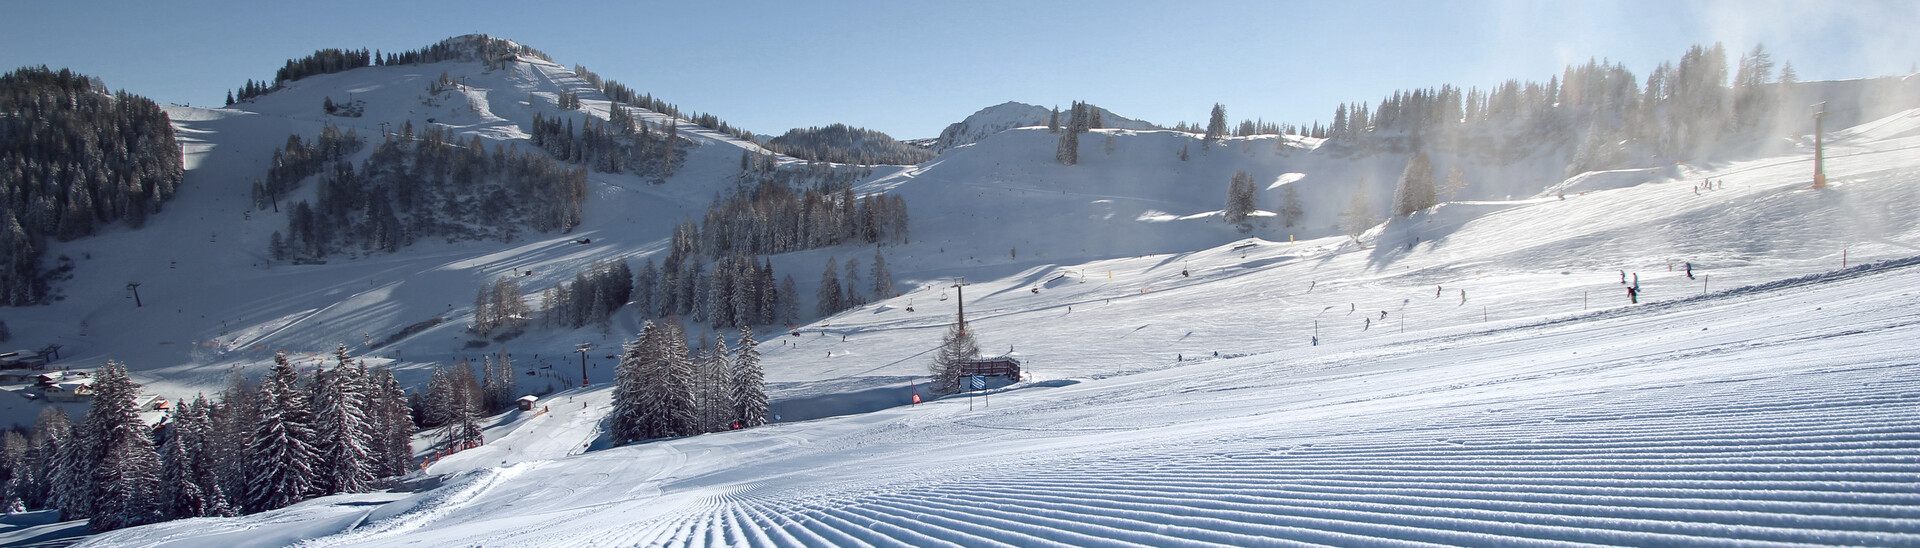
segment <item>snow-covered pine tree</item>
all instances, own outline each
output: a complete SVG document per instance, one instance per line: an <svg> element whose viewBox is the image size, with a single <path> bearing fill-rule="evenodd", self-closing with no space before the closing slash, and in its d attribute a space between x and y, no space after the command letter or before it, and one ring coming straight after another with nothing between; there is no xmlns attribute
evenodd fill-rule
<svg viewBox="0 0 1920 548"><path fill-rule="evenodd" d="M1414 153L1410 159L1396 188L1395 195L1395 216L1403 216L1431 207L1437 203L1433 166L1425 151Z"/></svg>
<svg viewBox="0 0 1920 548"><path fill-rule="evenodd" d="M873 296L876 300L889 298L896 295L891 273L886 264L884 257L876 247L873 260L871 276L873 280Z"/></svg>
<svg viewBox="0 0 1920 548"><path fill-rule="evenodd" d="M1230 223L1238 223L1243 221L1257 209L1256 196L1256 191L1252 176L1243 171L1238 171L1231 177L1224 215L1226 221Z"/></svg>
<svg viewBox="0 0 1920 548"><path fill-rule="evenodd" d="M297 373L284 354L277 354L273 368L261 384L256 400L258 407L258 421L247 449L244 469L251 474L246 497L246 509L251 513L281 508L305 499L313 491L315 455L313 440L311 408L305 391L299 389Z"/></svg>
<svg viewBox="0 0 1920 548"><path fill-rule="evenodd" d="M817 312L821 317L830 316L842 310L842 296L839 278L837 271L837 264L834 258L828 257L817 293Z"/></svg>
<svg viewBox="0 0 1920 548"><path fill-rule="evenodd" d="M140 420L135 403L139 386L128 377L123 363L110 361L96 372L92 386L95 396L79 431L89 439L85 445L92 453L85 456L90 474L88 489L91 501L90 527L102 531L156 522L159 518L157 503L160 461L152 442L149 428Z"/></svg>
<svg viewBox="0 0 1920 548"><path fill-rule="evenodd" d="M336 348L336 364L332 370L316 375L315 381L320 387L315 404L315 437L316 461L315 489L325 494L366 492L374 477L372 472L371 427L366 412L368 406L364 381L348 355L345 345Z"/></svg>
<svg viewBox="0 0 1920 548"><path fill-rule="evenodd" d="M978 347L970 330L962 329L960 323L954 323L947 331L930 367L931 383L934 391L941 393L955 393L961 390L961 374L965 363L978 357L979 353Z"/></svg>
<svg viewBox="0 0 1920 548"><path fill-rule="evenodd" d="M764 372L761 366L757 343L750 328L742 328L732 366L731 400L734 406L732 420L744 428L766 424L768 403L765 391Z"/></svg>

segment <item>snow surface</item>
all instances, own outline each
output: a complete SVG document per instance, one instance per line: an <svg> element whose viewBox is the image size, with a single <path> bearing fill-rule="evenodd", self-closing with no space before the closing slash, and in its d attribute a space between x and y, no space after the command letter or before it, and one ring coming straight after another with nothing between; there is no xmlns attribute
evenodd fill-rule
<svg viewBox="0 0 1920 548"><path fill-rule="evenodd" d="M1809 190L1810 152L1670 166L1532 199L1456 201L1376 227L1352 242L1329 228L1360 178L1383 206L1404 156L1338 154L1309 139L1237 138L1205 147L1193 136L1163 131L1099 130L1083 139L1080 166L1053 162L1055 136L1034 128L1003 131L918 166L878 169L858 189L902 194L912 210L912 243L882 247L903 295L759 337L779 422L766 427L612 448L599 436L612 360L589 355L590 387L546 394L536 410L492 418L486 446L434 462L424 490L328 497L253 516L171 522L95 536L95 546L457 545L520 546L665 544L966 545L1765 543L1920 544L1919 314L1920 111L1907 111L1835 133L1828 143L1830 190ZM435 119L461 134L509 140L561 89L579 90L589 116L605 117L606 100L561 66L536 61L486 73L473 63L371 68L313 77L234 109L171 108L191 168L176 200L144 228L56 245L78 265L58 304L7 311L18 344L64 343L62 365L125 359L148 389L179 397L217 388L231 368L258 369L279 349L322 356L336 344L396 366L411 383L435 362L511 350L529 391L578 385L576 343L592 341L609 354L639 327L630 313L604 328L551 332L469 348L470 301L482 282L521 271L529 292L550 286L597 259L652 257L671 228L730 186L746 143L682 125L698 143L680 172L663 183L594 173L584 224L572 234L527 235L513 242L422 242L402 252L299 266L266 263L261 253L279 215L247 209L247 187L289 131L312 136L325 121L377 136L379 121ZM1019 351L1032 378L972 400L958 396L906 407L964 290L969 322L986 352ZM1218 217L1235 170L1267 182L1260 204L1270 210L1283 186L1297 189L1309 209L1303 226L1281 228L1270 215L1245 230ZM808 297L826 259L872 261L874 247L838 247L773 257ZM318 106L349 91L368 104L365 119L327 118ZM466 78L466 89L429 99L423 87L443 70ZM372 344L434 317L443 323L388 346ZM1628 306L1621 275L1638 275L1644 304ZM1488 181L1535 195L1556 181ZM138 279L146 306L133 309L122 286ZM1724 190L1693 194L1703 178L1724 182ZM0 540L40 534L32 528L0 531Z"/></svg>

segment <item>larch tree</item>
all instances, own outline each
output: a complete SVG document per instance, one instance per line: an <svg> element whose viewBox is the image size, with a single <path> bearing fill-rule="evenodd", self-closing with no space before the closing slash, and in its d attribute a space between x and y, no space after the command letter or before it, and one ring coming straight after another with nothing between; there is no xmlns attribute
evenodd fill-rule
<svg viewBox="0 0 1920 548"><path fill-rule="evenodd" d="M871 276L873 283L873 295L876 300L884 299L895 295L895 291L891 273L880 250L876 248L873 260Z"/></svg>

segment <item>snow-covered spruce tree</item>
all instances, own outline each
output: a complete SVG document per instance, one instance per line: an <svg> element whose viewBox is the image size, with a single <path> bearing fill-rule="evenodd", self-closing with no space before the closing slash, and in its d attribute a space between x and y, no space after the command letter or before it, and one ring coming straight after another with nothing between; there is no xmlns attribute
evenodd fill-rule
<svg viewBox="0 0 1920 548"><path fill-rule="evenodd" d="M797 288L794 281L790 274L783 277L777 297L777 310L778 322L783 325L792 325L798 320Z"/></svg>
<svg viewBox="0 0 1920 548"><path fill-rule="evenodd" d="M1256 191L1252 176L1243 171L1238 171L1231 177L1224 214L1225 220L1229 223L1238 223L1243 221L1257 209L1256 196Z"/></svg>
<svg viewBox="0 0 1920 548"><path fill-rule="evenodd" d="M1049 132L1057 134L1061 131L1060 116L1060 111L1056 105L1052 110L1047 121L1047 128Z"/></svg>
<svg viewBox="0 0 1920 548"><path fill-rule="evenodd" d="M373 479L371 441L372 428L367 416L368 400L364 381L343 346L336 348L336 363L333 369L317 375L314 382L319 386L315 407L316 490L325 494L365 492Z"/></svg>
<svg viewBox="0 0 1920 548"><path fill-rule="evenodd" d="M698 405L694 397L694 386L695 365L688 348L684 327L676 323L668 323L664 332L661 351L662 361L658 369L661 375L655 396L663 420L654 437L686 436L699 433Z"/></svg>
<svg viewBox="0 0 1920 548"><path fill-rule="evenodd" d="M884 257L876 247L873 260L871 276L873 283L873 296L876 300L889 298L895 295L895 291L891 273L886 264Z"/></svg>
<svg viewBox="0 0 1920 548"><path fill-rule="evenodd" d="M830 316L842 310L842 293L835 259L828 257L817 292L817 312L821 317Z"/></svg>
<svg viewBox="0 0 1920 548"><path fill-rule="evenodd" d="M734 356L730 401L734 404L733 421L743 428L764 425L767 419L768 402L765 390L764 372L761 366L757 343L750 328L742 328L738 343L739 347Z"/></svg>
<svg viewBox="0 0 1920 548"><path fill-rule="evenodd" d="M612 396L612 410L607 417L606 429L615 444L628 444L644 438L645 424L652 419L647 397L648 389L649 344L658 336L659 327L651 320L643 325L638 339L626 342L616 372L615 384Z"/></svg>
<svg viewBox="0 0 1920 548"><path fill-rule="evenodd" d="M109 530L156 522L159 518L157 503L160 461L154 449L149 428L140 420L134 400L138 395L139 386L128 378L124 364L110 361L96 373L93 385L95 397L79 431L87 440L86 462L89 469L90 526L96 530Z"/></svg>
<svg viewBox="0 0 1920 548"><path fill-rule="evenodd" d="M1211 110L1207 127L1203 139L1203 147L1210 142L1222 139L1227 136L1227 127L1226 112L1223 104L1216 103Z"/></svg>
<svg viewBox="0 0 1920 548"><path fill-rule="evenodd" d="M701 399L699 406L701 413L702 431L707 432L727 431L731 426L734 407L732 386L734 382L733 356L722 335L715 337L714 345L703 352L699 370Z"/></svg>
<svg viewBox="0 0 1920 548"><path fill-rule="evenodd" d="M256 427L260 421L257 388L237 369L229 372L228 384L219 395L219 403L208 409L209 426L207 448L210 471L234 513L244 510L249 492L252 471L247 467L248 453Z"/></svg>
<svg viewBox="0 0 1920 548"><path fill-rule="evenodd" d="M412 441L415 425L406 401L406 393L389 368L381 365L370 372L373 382L371 403L375 425L375 436L371 441L375 449L375 477L382 477L402 475L408 473L413 454Z"/></svg>
<svg viewBox="0 0 1920 548"><path fill-rule="evenodd" d="M1395 216L1403 216L1432 207L1437 203L1433 166L1425 151L1414 153L1410 159L1396 188L1395 195Z"/></svg>
<svg viewBox="0 0 1920 548"><path fill-rule="evenodd" d="M175 423L182 426L175 434L186 436L186 452L192 456L191 473L194 481L207 502L204 516L232 516L237 514L232 497L228 495L222 482L215 458L217 452L214 446L215 427L212 418L216 407L202 394L196 396L194 400L180 406L181 413L176 416Z"/></svg>
<svg viewBox="0 0 1920 548"><path fill-rule="evenodd" d="M29 464L29 452L31 444L27 436L18 431L8 430L0 438L0 475L5 477L5 483L0 485L0 510L9 513L24 512L27 508L24 495L30 490L27 486L31 483L32 471L39 467Z"/></svg>
<svg viewBox="0 0 1920 548"><path fill-rule="evenodd" d="M88 518L91 514L91 499L89 495L90 468L93 463L87 459L92 450L88 446L90 439L82 434L79 425L73 425L64 439L56 442L48 475L49 486L49 505L58 510L63 521Z"/></svg>
<svg viewBox="0 0 1920 548"><path fill-rule="evenodd" d="M732 289L730 298L732 309L731 317L732 322L725 327L750 326L761 322L758 312L759 295L764 292L756 262L744 255L737 255L733 261Z"/></svg>
<svg viewBox="0 0 1920 548"><path fill-rule="evenodd" d="M160 519L167 520L206 516L210 502L194 477L193 469L196 456L188 448L189 441L182 434L180 424L175 424L176 431L163 445L161 453L163 462L160 477L159 509Z"/></svg>
<svg viewBox="0 0 1920 548"><path fill-rule="evenodd" d="M1376 223L1366 182L1363 178L1357 183L1355 193L1351 199L1347 208L1340 214L1342 230L1358 244L1358 235L1370 228Z"/></svg>
<svg viewBox="0 0 1920 548"><path fill-rule="evenodd" d="M962 389L960 377L965 363L979 356L978 346L970 330L963 329L959 323L951 325L944 337L942 344L936 352L930 371L934 391L941 393L956 393Z"/></svg>
<svg viewBox="0 0 1920 548"><path fill-rule="evenodd" d="M1056 153L1056 161L1063 165L1071 166L1077 164L1079 143L1078 132L1069 130L1062 133L1058 141Z"/></svg>
<svg viewBox="0 0 1920 548"><path fill-rule="evenodd" d="M47 407L36 419L35 426L29 441L29 448L24 466L28 469L30 477L17 485L25 491L16 490L16 497L23 502L27 508L54 508L53 493L53 477L57 470L59 449L72 439L72 426L66 412L54 407Z"/></svg>
<svg viewBox="0 0 1920 548"><path fill-rule="evenodd" d="M850 257L844 264L845 274L843 284L845 289L842 303L843 309L857 307L863 305L868 301L862 293L863 285L860 278L858 257Z"/></svg>
<svg viewBox="0 0 1920 548"><path fill-rule="evenodd" d="M632 301L641 318L651 318L659 316L657 310L660 287L660 270L651 258L646 261L634 280Z"/></svg>
<svg viewBox="0 0 1920 548"><path fill-rule="evenodd" d="M714 267L708 277L707 307L711 327L716 328L732 325L734 321L733 293L737 291L731 257L723 257L716 260Z"/></svg>
<svg viewBox="0 0 1920 548"><path fill-rule="evenodd" d="M306 392L299 387L297 373L284 354L278 354L268 376L262 380L256 401L258 406L258 421L247 449L245 469L250 475L245 505L248 512L260 512L284 507L307 498L314 488L316 453L313 447L312 412Z"/></svg>
<svg viewBox="0 0 1920 548"><path fill-rule="evenodd" d="M775 279L770 259L763 259L763 265L759 270L759 284L762 290L758 297L759 301L757 305L758 312L755 324L762 325L776 324L780 323L779 308L782 296L782 291Z"/></svg>
<svg viewBox="0 0 1920 548"><path fill-rule="evenodd" d="M1296 188L1290 184L1282 190L1282 204L1279 213L1284 227L1290 228L1296 225L1304 213L1304 209Z"/></svg>

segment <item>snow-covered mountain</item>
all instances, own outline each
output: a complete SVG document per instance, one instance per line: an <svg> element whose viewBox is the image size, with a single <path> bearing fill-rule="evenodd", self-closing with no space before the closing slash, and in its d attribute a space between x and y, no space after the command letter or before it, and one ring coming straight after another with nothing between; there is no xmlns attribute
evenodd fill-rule
<svg viewBox="0 0 1920 548"><path fill-rule="evenodd" d="M611 119L607 97L562 64L525 57L491 68L478 60L369 67L305 78L229 109L170 108L189 170L176 198L143 227L55 245L76 264L61 302L5 311L17 345L63 344L61 366L124 360L148 390L179 398L218 387L230 370L257 371L282 350L310 363L340 344L419 383L432 363L510 351L543 410L491 418L485 446L437 461L420 475L438 488L326 497L250 517L176 521L99 536L95 545L434 545L1203 543L1245 545L1285 538L1327 544L1684 543L1713 541L1885 544L1920 543L1915 377L1920 234L1920 109L1857 116L1827 136L1830 189L1810 191L1811 141L1803 133L1693 161L1561 177L1571 146L1543 145L1519 157L1475 162L1471 151L1444 156L1476 183L1448 202L1348 237L1334 226L1361 181L1383 212L1409 152L1288 135L1210 141L1103 113L1107 127L1081 135L1078 165L1060 165L1044 108L1007 102L943 131L936 158L916 166L876 167L854 190L903 196L912 212L906 244L817 248L768 258L810 306L824 263L885 256L901 294L761 336L776 425L613 448L602 435L615 349L639 329L630 309L600 328L540 329L506 341L471 336L475 291L498 276L516 276L530 299L600 259L657 260L676 224L697 219L710 198L734 190L750 143L681 122L689 148L671 177L591 172L581 224L568 233L523 232L509 241L433 241L302 265L270 260L265 249L287 214L254 208L249 189L290 133L312 138L328 123L374 139L404 125L443 128L461 142L527 147L534 115L596 125ZM963 301L984 350L1021 356L1031 378L974 400L957 396L906 406L924 386L928 356ZM1290 189L1304 206L1294 227L1264 211L1242 226L1220 216L1235 172L1255 177L1260 210L1272 211ZM0 529L1 545L63 527ZM326 99L356 105L358 118L326 114ZM1643 304L1629 305L1622 282L1634 275ZM1861 95L1844 83L1820 83L1821 93ZM639 120L663 126L666 115L634 109ZM579 96L580 110L557 109L561 96ZM576 367L593 386L567 389ZM459 87L429 92L444 72ZM312 199L311 182L286 199Z"/></svg>
<svg viewBox="0 0 1920 548"><path fill-rule="evenodd" d="M992 135L1015 128L1033 126L1046 126L1053 109L1011 101L982 109L963 120L947 126L929 146L935 153L978 142ZM1107 128L1137 130L1157 129L1153 124L1119 116L1105 109L1096 106L1102 117L1103 125Z"/></svg>

